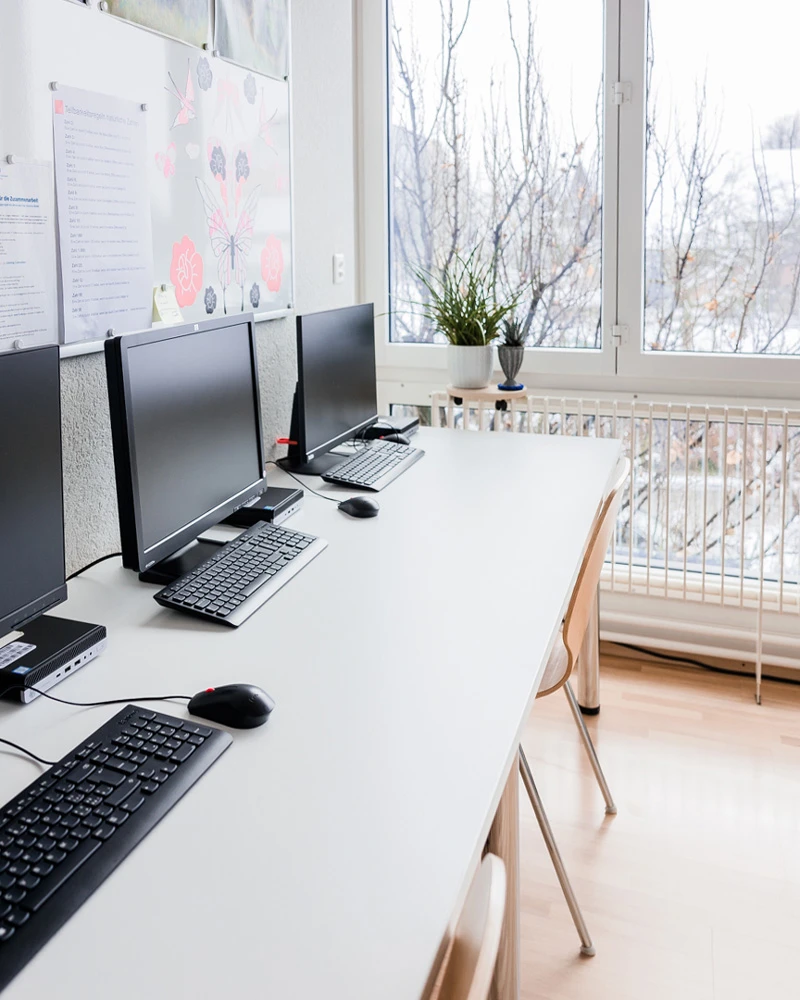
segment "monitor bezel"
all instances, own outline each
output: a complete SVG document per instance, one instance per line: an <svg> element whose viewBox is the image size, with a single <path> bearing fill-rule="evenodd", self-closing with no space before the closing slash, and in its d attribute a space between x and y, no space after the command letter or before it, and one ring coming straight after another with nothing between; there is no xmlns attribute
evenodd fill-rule
<svg viewBox="0 0 800 1000"><path fill-rule="evenodd" d="M376 366L376 399L375 414L353 427L323 443L309 450L306 420L305 379L303 349L303 333L302 324L304 319L313 319L322 315L331 316L337 313L354 312L360 310L369 310L373 329L372 348L374 354L374 303L363 303L330 310L323 310L296 316L296 342L298 375L295 392L295 404L297 416L296 433L297 449L302 455L301 461L307 462L318 456L323 455L357 435L362 431L376 423L379 418L377 396L377 357L375 358Z"/></svg>
<svg viewBox="0 0 800 1000"><path fill-rule="evenodd" d="M18 630L36 618L67 600L68 592L66 576L64 502L63 467L63 447L60 358L59 345L52 344L33 347L21 350L1 351L0 354L17 357L38 352L52 355L56 366L58 390L57 408L58 412L59 446L59 462L58 473L61 486L61 556L62 578L59 584L39 597L0 617L0 638Z"/></svg>
<svg viewBox="0 0 800 1000"><path fill-rule="evenodd" d="M143 572L196 540L199 535L266 491L265 459L254 316L250 313L117 336L105 344L119 515L123 566ZM128 352L133 348L144 345L246 324L248 329L258 457L262 475L213 508L147 547L143 543L142 521L135 431L131 409L129 404L131 391Z"/></svg>

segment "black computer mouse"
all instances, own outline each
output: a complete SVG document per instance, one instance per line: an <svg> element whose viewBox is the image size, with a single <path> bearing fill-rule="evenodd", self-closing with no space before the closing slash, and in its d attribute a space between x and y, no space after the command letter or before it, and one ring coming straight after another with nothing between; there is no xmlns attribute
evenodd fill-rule
<svg viewBox="0 0 800 1000"><path fill-rule="evenodd" d="M258 727L266 722L274 707L274 701L266 692L257 686L246 684L231 684L214 688L210 687L192 697L188 704L188 711L192 715L233 728L245 729Z"/></svg>
<svg viewBox="0 0 800 1000"><path fill-rule="evenodd" d="M382 440L410 446L410 440L404 434L397 432L392 432L381 436Z"/></svg>
<svg viewBox="0 0 800 1000"><path fill-rule="evenodd" d="M347 514L353 517L360 518L368 518L377 516L381 507L376 501L364 496L354 496L338 504L338 509Z"/></svg>

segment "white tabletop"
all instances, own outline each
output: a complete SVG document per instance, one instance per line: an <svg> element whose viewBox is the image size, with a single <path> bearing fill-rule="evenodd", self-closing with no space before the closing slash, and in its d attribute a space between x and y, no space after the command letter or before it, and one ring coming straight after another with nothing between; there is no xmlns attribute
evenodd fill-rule
<svg viewBox="0 0 800 1000"><path fill-rule="evenodd" d="M451 915L461 899L487 831L570 591L595 512L619 454L618 441L424 430L413 440L429 454L380 494L380 517L357 521L308 493L303 511L286 524L327 538L330 547L236 631L159 608L144 585L115 558L70 583L70 599L57 613L107 625L110 645L102 656L53 692L78 700L185 692L237 681L261 684L277 701L266 727L234 733L234 744L6 989L7 1000L140 1000L144 997L312 1000L413 1000L420 994ZM75 709L40 699L28 706L0 705L0 733L56 759L114 714L114 708ZM38 764L2 751L0 798L4 802L40 773ZM178 704L160 709L182 717L186 710Z"/></svg>

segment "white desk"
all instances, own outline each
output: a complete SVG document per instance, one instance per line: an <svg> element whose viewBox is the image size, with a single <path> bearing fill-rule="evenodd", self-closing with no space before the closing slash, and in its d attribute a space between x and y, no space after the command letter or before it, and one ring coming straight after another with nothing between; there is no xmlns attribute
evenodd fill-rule
<svg viewBox="0 0 800 1000"><path fill-rule="evenodd" d="M415 440L429 454L378 496L382 513L372 520L350 520L331 503L307 494L305 509L288 524L327 537L329 548L237 631L159 608L150 597L154 591L112 559L72 583L63 615L108 625L108 652L57 690L75 700L195 691L208 685L242 681L262 685L278 704L265 728L235 733L235 743L9 986L3 1000L139 1000L148 997L302 1000L412 1000L420 995L452 915L461 903L516 756L516 747L565 606L596 508L619 454L619 442L422 430ZM41 699L28 706L0 705L0 733L57 759L115 712L111 708L74 709ZM2 751L0 798L5 802L40 772L36 763ZM182 706L161 708L183 716Z"/></svg>

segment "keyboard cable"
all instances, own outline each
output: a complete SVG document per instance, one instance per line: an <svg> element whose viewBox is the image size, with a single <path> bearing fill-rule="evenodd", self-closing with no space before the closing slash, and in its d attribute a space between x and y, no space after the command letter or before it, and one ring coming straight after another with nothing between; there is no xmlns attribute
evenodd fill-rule
<svg viewBox="0 0 800 1000"><path fill-rule="evenodd" d="M291 478L306 490L311 493L321 498L338 504L341 502L341 498L326 495L313 489L297 476L287 470L274 461L268 461L265 465L271 465L283 472Z"/></svg>
<svg viewBox="0 0 800 1000"><path fill-rule="evenodd" d="M57 697L44 690L29 685L25 690L32 691L44 697L59 703L76 707L99 707L118 704L124 704L138 702L147 702L177 700L191 701L191 696L175 694L164 696L147 696L143 697L110 699L94 702L78 702ZM50 766L56 765L57 761L50 761L38 755L32 751L12 741L0 737L0 743L7 745L31 757L38 762ZM12 690L23 689L23 685L12 685L3 691L3 695Z"/></svg>

